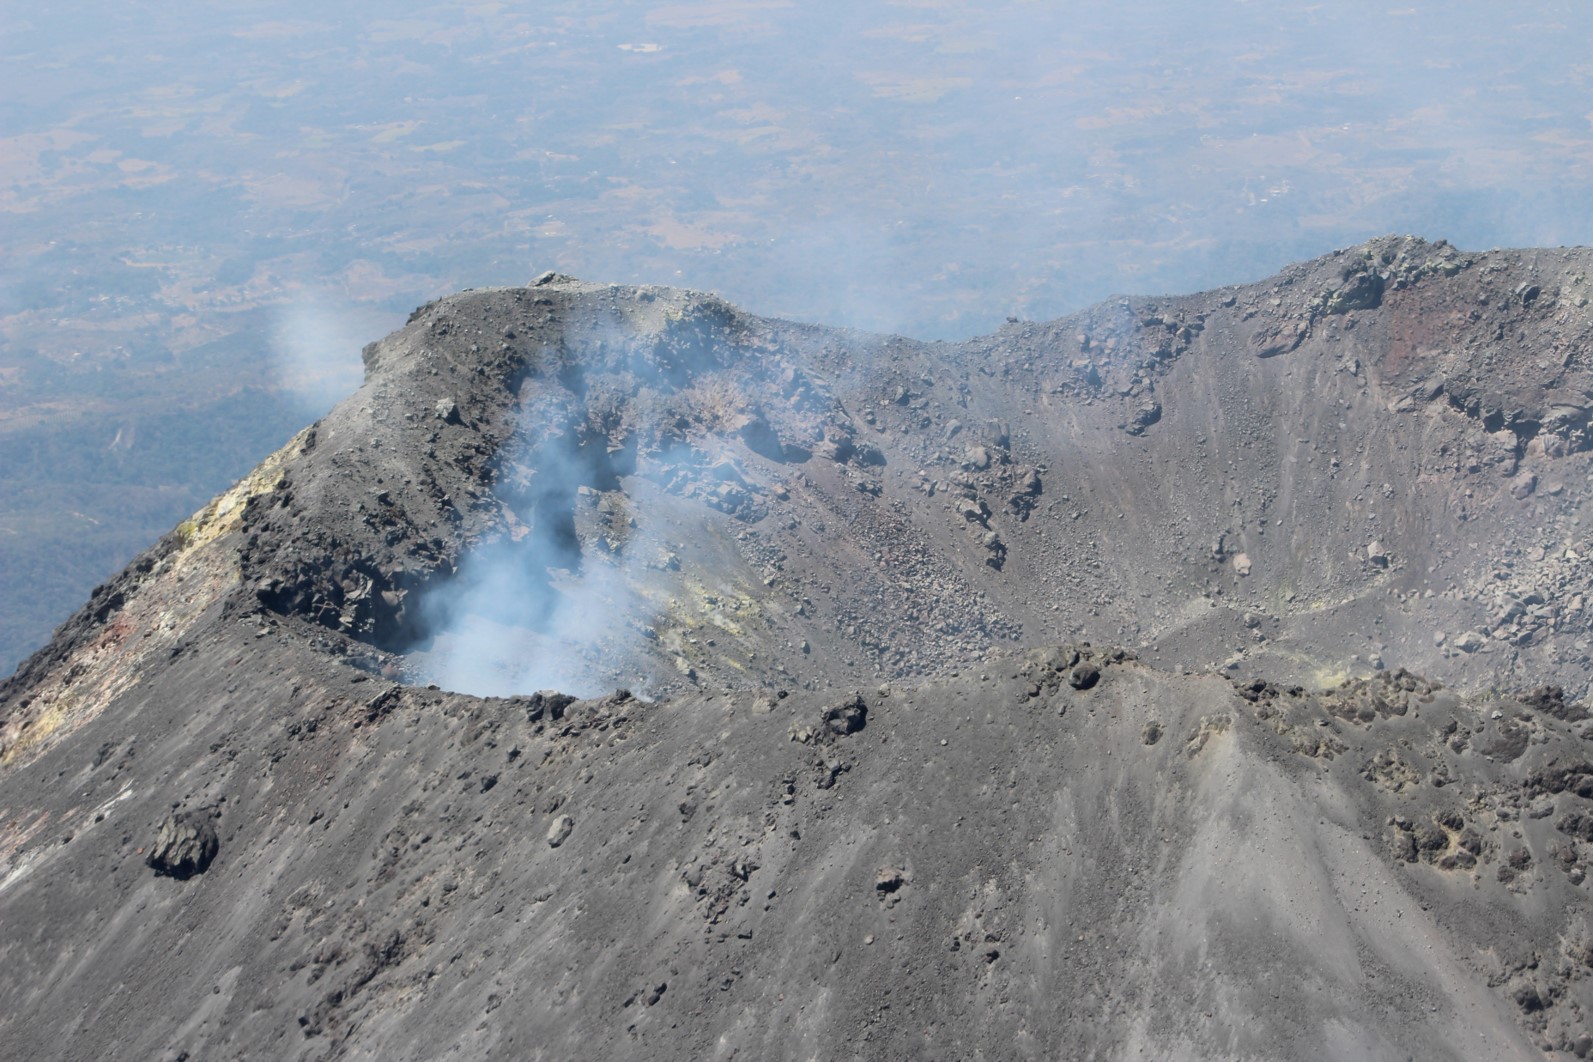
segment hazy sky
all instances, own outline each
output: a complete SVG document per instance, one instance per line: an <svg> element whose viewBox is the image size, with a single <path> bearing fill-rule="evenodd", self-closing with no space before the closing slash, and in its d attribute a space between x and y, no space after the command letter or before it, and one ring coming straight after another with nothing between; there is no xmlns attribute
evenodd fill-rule
<svg viewBox="0 0 1593 1062"><path fill-rule="evenodd" d="M1592 6L1568 3L1099 3L789 2L625 3L197 3L168 1L15 11L6 34L0 205L20 238L3 276L8 310L75 304L63 288L128 285L169 314L203 314L306 296L395 315L421 298L459 287L520 282L549 267L596 279L712 288L757 311L931 335L969 334L1012 314L1051 316L1119 291L1181 290L1258 277L1291 260L1393 230L1475 246L1588 242L1593 178Z"/></svg>

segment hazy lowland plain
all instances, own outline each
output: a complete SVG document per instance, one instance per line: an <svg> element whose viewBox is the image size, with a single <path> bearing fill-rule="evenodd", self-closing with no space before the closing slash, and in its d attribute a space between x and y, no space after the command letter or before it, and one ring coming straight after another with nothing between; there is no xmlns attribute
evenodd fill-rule
<svg viewBox="0 0 1593 1062"><path fill-rule="evenodd" d="M1593 16L1576 4L1109 4L747 3L393 3L368 12L303 3L76 4L70 14L12 13L0 49L8 75L0 92L0 498L0 669L40 644L86 591L358 383L358 348L396 326L418 302L461 287L524 282L545 268L607 281L712 289L757 312L934 338L973 335L1011 316L1046 319L1115 293L1189 291L1266 276L1284 264L1389 231L1410 231L1473 248L1588 243L1593 150L1585 47Z"/></svg>

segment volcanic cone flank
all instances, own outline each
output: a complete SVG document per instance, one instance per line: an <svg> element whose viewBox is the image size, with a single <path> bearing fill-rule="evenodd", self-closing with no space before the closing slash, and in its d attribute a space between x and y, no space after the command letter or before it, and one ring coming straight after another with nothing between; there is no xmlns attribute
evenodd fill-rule
<svg viewBox="0 0 1593 1062"><path fill-rule="evenodd" d="M1593 578L1579 516L1590 481L1593 324L1587 250L1466 252L1391 236L1294 267L1263 283L1184 297L1116 299L1053 323L1019 322L962 344L927 343L757 318L701 292L595 285L548 273L525 288L468 291L417 309L405 327L366 349L362 389L111 581L0 689L0 1052L7 1057L879 1057L1509 1058L1591 1053L1593 941L1585 881L1593 854L1589 633Z"/></svg>

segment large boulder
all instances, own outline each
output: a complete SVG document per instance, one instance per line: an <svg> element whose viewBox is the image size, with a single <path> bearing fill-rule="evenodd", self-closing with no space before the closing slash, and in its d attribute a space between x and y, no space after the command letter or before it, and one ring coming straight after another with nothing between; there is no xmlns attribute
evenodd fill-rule
<svg viewBox="0 0 1593 1062"><path fill-rule="evenodd" d="M161 824L145 862L158 874L184 880L205 872L219 850L219 842L213 823L213 813L209 808L196 811L171 813Z"/></svg>

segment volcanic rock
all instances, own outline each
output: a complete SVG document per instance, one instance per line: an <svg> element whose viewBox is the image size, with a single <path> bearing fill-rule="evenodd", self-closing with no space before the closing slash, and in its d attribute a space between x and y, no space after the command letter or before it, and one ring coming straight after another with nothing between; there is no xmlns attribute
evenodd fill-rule
<svg viewBox="0 0 1593 1062"><path fill-rule="evenodd" d="M207 870L218 851L219 845L210 810L174 813L162 821L145 861L157 874L185 880Z"/></svg>
<svg viewBox="0 0 1593 1062"><path fill-rule="evenodd" d="M847 735L857 733L865 727L868 713L867 707L859 693L854 695L848 699L825 708L822 714L823 722L830 732L837 735Z"/></svg>
<svg viewBox="0 0 1593 1062"><path fill-rule="evenodd" d="M1092 663L1082 663L1071 669L1068 675L1068 685L1077 690L1087 690L1093 688L1100 679L1100 670Z"/></svg>
<svg viewBox="0 0 1593 1062"><path fill-rule="evenodd" d="M592 284L549 273L527 287L470 291L420 307L403 329L367 348L364 387L109 581L0 691L0 1052L7 1057L851 1057L1528 1058L1588 1051L1593 790L1587 698L1593 675L1593 576L1581 514L1593 471L1587 250L1467 252L1389 236L1218 293L1114 300L1057 322L1016 324L960 344L926 343L757 318L702 292Z"/></svg>
<svg viewBox="0 0 1593 1062"><path fill-rule="evenodd" d="M546 837L549 848L559 848L574 830L574 819L568 815L560 815L549 826Z"/></svg>

